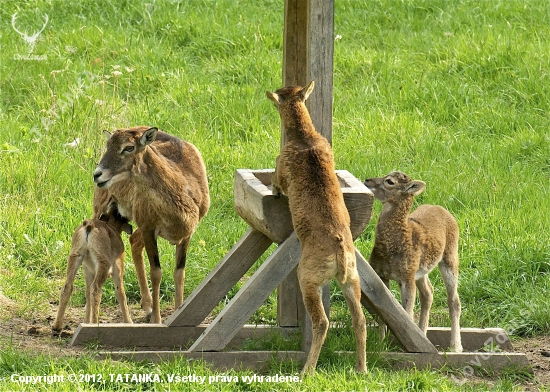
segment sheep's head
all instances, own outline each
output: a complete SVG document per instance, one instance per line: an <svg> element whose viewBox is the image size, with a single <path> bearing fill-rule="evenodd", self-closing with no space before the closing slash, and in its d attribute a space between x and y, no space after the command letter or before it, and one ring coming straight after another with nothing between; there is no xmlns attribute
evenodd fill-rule
<svg viewBox="0 0 550 392"><path fill-rule="evenodd" d="M279 89L275 92L266 91L266 96L273 102L275 106L279 109L286 103L295 102L299 102L304 103L309 96L312 91L314 87L314 81L311 81L308 85L302 88L301 86L289 86Z"/></svg>
<svg viewBox="0 0 550 392"><path fill-rule="evenodd" d="M424 191L426 185L423 181L417 180L413 180L403 172L395 171L384 177L376 178L369 178L365 180L364 185L370 189L373 193L374 197L382 202L395 202L407 198L411 198L418 195Z"/></svg>
<svg viewBox="0 0 550 392"><path fill-rule="evenodd" d="M109 225L119 233L123 231L130 235L133 233L133 229L127 218L123 217L120 213L118 209L118 203L114 197L110 197L109 201L105 207L103 212L99 215L99 220L103 221Z"/></svg>
<svg viewBox="0 0 550 392"><path fill-rule="evenodd" d="M118 130L110 136L107 142L107 149L100 161L94 172L94 182L101 188L106 188L119 181L126 179L130 177L131 170L137 158L145 149L150 144L155 140L158 130L156 127L138 127Z"/></svg>

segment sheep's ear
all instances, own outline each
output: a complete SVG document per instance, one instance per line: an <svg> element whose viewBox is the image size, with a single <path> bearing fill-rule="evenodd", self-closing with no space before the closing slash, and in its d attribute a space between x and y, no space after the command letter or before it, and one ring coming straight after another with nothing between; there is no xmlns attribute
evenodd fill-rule
<svg viewBox="0 0 550 392"><path fill-rule="evenodd" d="M269 99L278 107L280 103L280 98L278 94L268 91L266 91L266 95L268 99Z"/></svg>
<svg viewBox="0 0 550 392"><path fill-rule="evenodd" d="M122 231L126 232L128 235L132 235L133 232L133 228L130 223L126 223L122 225Z"/></svg>
<svg viewBox="0 0 550 392"><path fill-rule="evenodd" d="M103 130L103 134L104 134L107 140L111 138L112 134L112 133L107 130Z"/></svg>
<svg viewBox="0 0 550 392"><path fill-rule="evenodd" d="M307 100L309 96L313 90L314 86L314 82L313 80L299 92L302 98L302 102L303 101Z"/></svg>
<svg viewBox="0 0 550 392"><path fill-rule="evenodd" d="M144 147L145 146L152 143L156 138L158 130L156 127L151 127L144 132L140 138L140 146Z"/></svg>
<svg viewBox="0 0 550 392"><path fill-rule="evenodd" d="M416 181L411 181L408 185L405 191L405 192L410 194L414 196L416 196L420 194L425 190L426 186L425 182L418 180L414 180Z"/></svg>

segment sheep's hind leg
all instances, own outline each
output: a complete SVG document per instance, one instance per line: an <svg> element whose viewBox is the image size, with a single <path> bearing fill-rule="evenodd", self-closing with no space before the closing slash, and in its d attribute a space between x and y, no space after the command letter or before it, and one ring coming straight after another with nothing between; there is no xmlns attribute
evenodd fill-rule
<svg viewBox="0 0 550 392"><path fill-rule="evenodd" d="M78 269L82 262L82 256L77 254L70 254L67 267L66 274L66 281L61 291L58 310L56 318L52 327L52 329L55 333L59 333L62 329L64 316L68 302L72 293L73 289L74 280L76 276Z"/></svg>
<svg viewBox="0 0 550 392"><path fill-rule="evenodd" d="M184 293L184 289L185 271L187 252L190 238L186 238L181 244L176 245L176 264L174 272L175 294L175 308L177 309L183 303Z"/></svg>
<svg viewBox="0 0 550 392"><path fill-rule="evenodd" d="M356 364L355 368L358 373L367 373L366 362L366 338L367 334L366 329L366 320L360 303L361 293L359 278L356 272L352 274L353 273L348 272L348 280L344 283L338 282L352 315L352 322L355 333L356 341Z"/></svg>
<svg viewBox="0 0 550 392"><path fill-rule="evenodd" d="M450 350L457 352L462 352L463 348L461 343L460 326L461 305L457 290L458 282L458 273L457 268L450 267L447 263L442 262L439 266L446 288L447 294L447 300L451 322L451 331Z"/></svg>

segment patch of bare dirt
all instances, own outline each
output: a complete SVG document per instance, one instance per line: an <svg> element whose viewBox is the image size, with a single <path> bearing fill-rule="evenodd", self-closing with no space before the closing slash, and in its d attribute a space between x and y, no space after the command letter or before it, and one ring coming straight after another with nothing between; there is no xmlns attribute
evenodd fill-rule
<svg viewBox="0 0 550 392"><path fill-rule="evenodd" d="M513 343L513 345L516 351L525 353L534 372L538 384L550 388L550 336L539 336L533 338L523 339Z"/></svg>

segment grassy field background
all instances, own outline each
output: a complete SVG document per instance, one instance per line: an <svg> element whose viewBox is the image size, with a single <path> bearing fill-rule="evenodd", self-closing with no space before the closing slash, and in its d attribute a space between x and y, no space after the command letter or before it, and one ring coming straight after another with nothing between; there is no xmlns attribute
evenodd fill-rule
<svg viewBox="0 0 550 392"><path fill-rule="evenodd" d="M72 231L91 214L92 173L106 143L101 131L141 124L153 125L195 144L203 153L209 177L212 207L191 241L185 291L187 296L248 228L233 209L233 181L236 168L272 168L279 149L279 117L263 92L281 87L283 1L184 0L126 1L2 0L0 11L0 291L16 303L15 316L45 320L63 284ZM548 128L550 76L550 5L538 0L451 1L337 0L335 13L334 146L337 169L346 169L359 178L385 175L395 168L427 183L427 189L416 202L442 205L452 212L460 224L460 292L463 327L503 327L517 338L550 334L550 223L550 135ZM353 362L341 363L331 355L335 350L354 349L352 337L329 336L316 376L302 383L284 385L289 390L475 390L475 384L457 385L446 372L392 372L370 360L371 375L362 378L349 372ZM8 341L0 341L0 379L14 373L49 374L71 371L112 373L152 371L215 374L203 365L180 362L157 365L93 361L87 357L60 360L23 351ZM161 241L163 307L173 304L173 247ZM435 296L431 326L450 326L443 283L434 272ZM355 245L367 256L373 244L374 228L380 205L376 202L373 219ZM129 302L135 307L141 297L131 261L124 275ZM276 314L275 295L254 315L252 322L274 323ZM89 384L82 389L163 390L160 385ZM337 291L333 291L333 319L349 323L349 314ZM14 13L16 27L30 35L50 19L32 49L11 26ZM511 391L520 378L517 373L503 374L492 387ZM70 306L83 307L84 282L80 276ZM106 305L117 305L110 281L103 296ZM287 364L273 364L273 373L298 371ZM74 390L75 385L57 385L55 390ZM253 390L269 390L269 384L255 384ZM237 387L217 384L211 388L233 390ZM187 390L188 385L172 385L173 390Z"/></svg>

